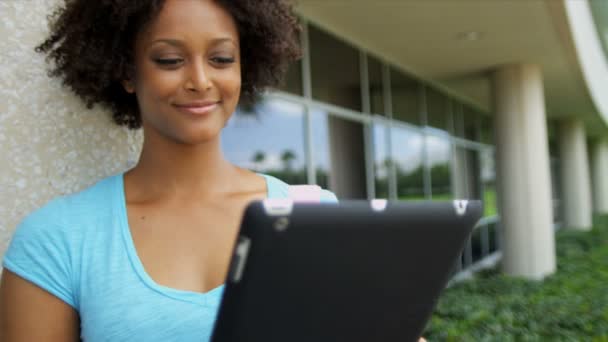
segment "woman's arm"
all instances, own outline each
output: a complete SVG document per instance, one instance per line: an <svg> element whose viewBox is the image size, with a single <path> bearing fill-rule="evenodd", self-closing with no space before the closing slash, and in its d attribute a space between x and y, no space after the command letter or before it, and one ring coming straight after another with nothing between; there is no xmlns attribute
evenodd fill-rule
<svg viewBox="0 0 608 342"><path fill-rule="evenodd" d="M0 284L0 342L15 342L46 341L52 342L79 341L79 320L78 313L68 304L46 291L9 271L4 268Z"/></svg>

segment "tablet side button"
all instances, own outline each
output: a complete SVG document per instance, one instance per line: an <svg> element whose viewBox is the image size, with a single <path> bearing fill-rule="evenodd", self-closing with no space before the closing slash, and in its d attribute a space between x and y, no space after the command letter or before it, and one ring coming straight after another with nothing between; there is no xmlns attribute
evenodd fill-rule
<svg viewBox="0 0 608 342"><path fill-rule="evenodd" d="M251 242L250 238L240 236L237 243L234 254L233 264L231 268L230 275L229 277L232 282L237 283L241 280L247 260L249 250Z"/></svg>

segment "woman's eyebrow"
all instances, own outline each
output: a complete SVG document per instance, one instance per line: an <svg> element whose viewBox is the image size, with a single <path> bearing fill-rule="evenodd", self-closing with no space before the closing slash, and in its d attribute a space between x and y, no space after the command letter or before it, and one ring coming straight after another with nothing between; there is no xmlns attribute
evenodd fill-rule
<svg viewBox="0 0 608 342"><path fill-rule="evenodd" d="M177 47L183 47L183 45L184 45L182 41L176 39L160 38L162 39L157 39L153 41L148 44L148 47L153 45L157 43L164 43Z"/></svg>
<svg viewBox="0 0 608 342"><path fill-rule="evenodd" d="M216 38L211 40L210 42L212 45L216 45L224 43L229 43L235 46L236 47L238 47L238 44L234 39L226 37L227 38Z"/></svg>
<svg viewBox="0 0 608 342"><path fill-rule="evenodd" d="M183 47L184 45L183 41L176 39L165 38L162 38L154 40L147 45L151 46L157 43L164 43L177 47ZM225 37L227 38L216 38L211 40L210 43L213 45L215 45L223 43L230 43L235 46L238 46L235 40L231 38Z"/></svg>

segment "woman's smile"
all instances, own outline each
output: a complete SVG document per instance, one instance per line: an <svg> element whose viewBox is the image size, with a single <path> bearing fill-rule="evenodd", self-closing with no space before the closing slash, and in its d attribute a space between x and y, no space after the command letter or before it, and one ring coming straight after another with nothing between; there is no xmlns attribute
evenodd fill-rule
<svg viewBox="0 0 608 342"><path fill-rule="evenodd" d="M196 102L185 103L179 104L174 104L174 106L181 112L188 114L199 116L204 116L209 114L215 110L219 107L220 101L198 101Z"/></svg>

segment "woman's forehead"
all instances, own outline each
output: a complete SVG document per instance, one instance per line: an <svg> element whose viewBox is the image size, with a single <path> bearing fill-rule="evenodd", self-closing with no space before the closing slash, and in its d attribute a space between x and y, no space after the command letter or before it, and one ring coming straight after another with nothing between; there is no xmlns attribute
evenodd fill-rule
<svg viewBox="0 0 608 342"><path fill-rule="evenodd" d="M148 43L158 39L195 40L206 40L221 41L232 40L238 47L238 31L236 23L231 14L213 0L166 0L162 8L157 17L150 22L142 33L141 37Z"/></svg>

